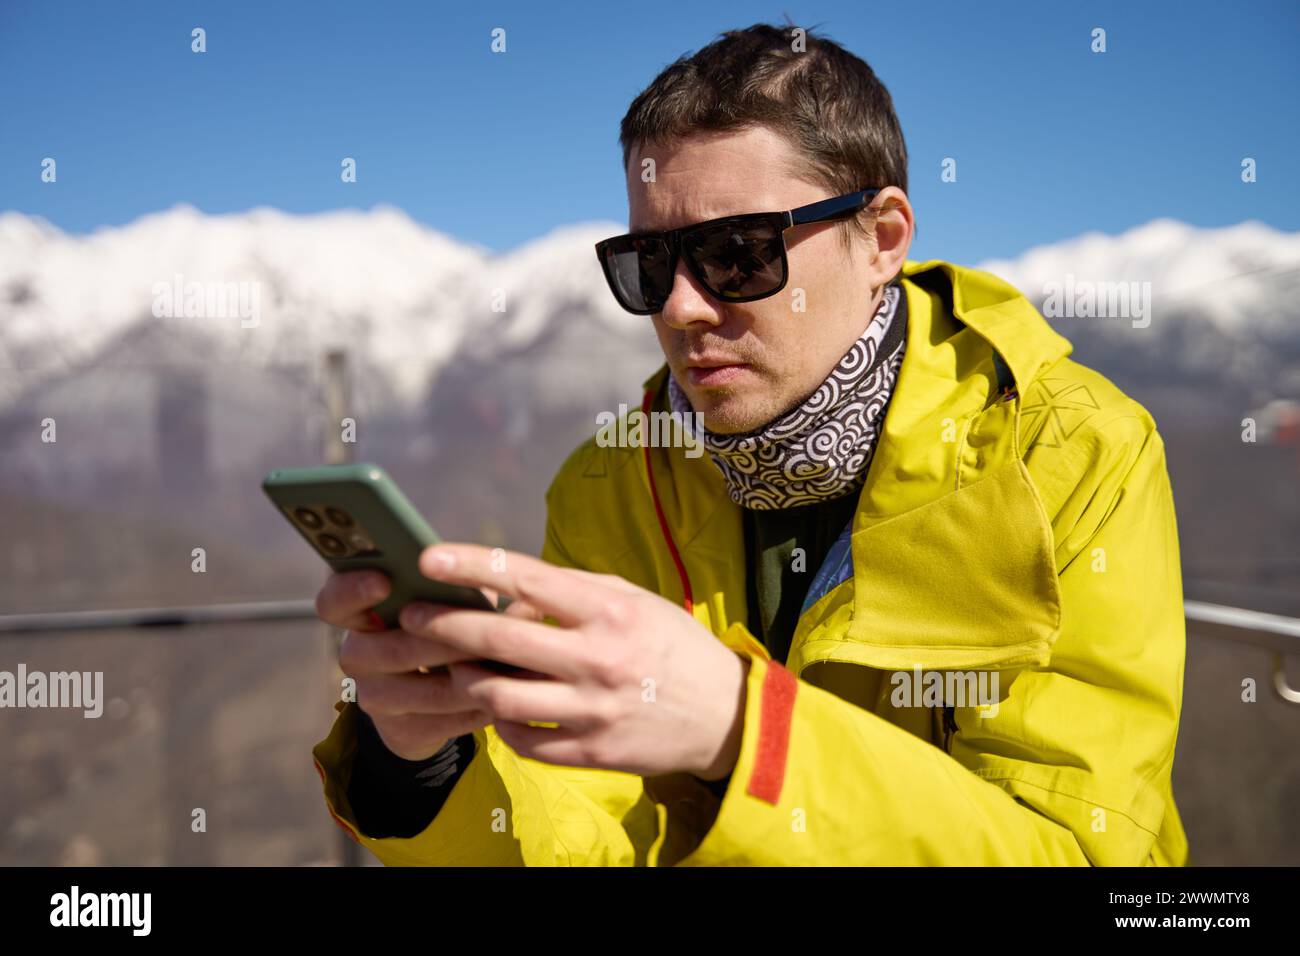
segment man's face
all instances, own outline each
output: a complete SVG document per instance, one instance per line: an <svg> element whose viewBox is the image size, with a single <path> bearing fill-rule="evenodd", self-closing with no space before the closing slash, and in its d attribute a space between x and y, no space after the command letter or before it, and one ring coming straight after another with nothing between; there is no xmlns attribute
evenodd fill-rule
<svg viewBox="0 0 1300 956"><path fill-rule="evenodd" d="M901 247L880 255L874 242L855 234L851 251L845 251L835 222L797 226L785 232L790 272L786 287L774 296L752 302L725 303L709 295L679 259L672 293L661 311L652 317L661 347L674 376L709 430L722 434L752 431L791 409L814 392L871 321L884 284L900 267L911 235L909 207ZM831 197L824 188L793 175L800 161L783 139L764 127L737 133L703 133L666 147L633 149L628 166L629 232L665 230L727 215L786 210ZM655 160L655 182L641 181L642 159ZM871 204L876 207L891 196L881 193ZM801 295L803 311L795 311L796 295Z"/></svg>

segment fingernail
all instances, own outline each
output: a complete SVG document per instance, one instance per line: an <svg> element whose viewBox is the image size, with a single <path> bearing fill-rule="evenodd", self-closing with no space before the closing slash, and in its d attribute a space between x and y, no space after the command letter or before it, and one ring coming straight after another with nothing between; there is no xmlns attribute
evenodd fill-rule
<svg viewBox="0 0 1300 956"><path fill-rule="evenodd" d="M408 622L411 627L417 630L424 628L432 617L430 611L427 607L410 605L406 612Z"/></svg>
<svg viewBox="0 0 1300 956"><path fill-rule="evenodd" d="M451 571L456 565L456 558L451 552L443 550L433 549L428 556L434 569L438 571Z"/></svg>

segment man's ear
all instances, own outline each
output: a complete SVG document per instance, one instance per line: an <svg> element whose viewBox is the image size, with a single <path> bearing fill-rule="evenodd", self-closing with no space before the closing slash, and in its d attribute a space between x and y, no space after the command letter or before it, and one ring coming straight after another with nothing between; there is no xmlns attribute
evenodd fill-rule
<svg viewBox="0 0 1300 956"><path fill-rule="evenodd" d="M900 188L890 186L873 199L871 206L881 209L874 217L872 226L874 259L869 270L872 286L876 287L893 281L901 272L908 255L915 230L914 213L907 196Z"/></svg>

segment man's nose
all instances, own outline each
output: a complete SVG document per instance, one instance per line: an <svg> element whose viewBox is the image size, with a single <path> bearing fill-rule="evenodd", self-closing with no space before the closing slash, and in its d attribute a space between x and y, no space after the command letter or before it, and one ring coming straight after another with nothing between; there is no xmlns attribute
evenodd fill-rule
<svg viewBox="0 0 1300 956"><path fill-rule="evenodd" d="M671 292L660 314L665 325L678 329L685 329L700 322L715 326L720 325L725 317L721 309L721 304L708 293L690 271L683 259L679 258Z"/></svg>

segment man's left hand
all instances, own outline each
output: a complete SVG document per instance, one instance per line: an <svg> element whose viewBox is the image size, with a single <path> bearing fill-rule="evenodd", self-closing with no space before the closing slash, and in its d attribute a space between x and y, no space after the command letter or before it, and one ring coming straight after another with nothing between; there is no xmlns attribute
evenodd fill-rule
<svg viewBox="0 0 1300 956"><path fill-rule="evenodd" d="M422 552L419 569L431 579L495 591L515 599L505 614L418 602L406 606L400 617L402 629L485 659L512 664L535 673L506 676L472 661L447 664L453 681L490 713L497 733L520 756L561 765L605 768L644 775L687 771L705 780L720 780L733 770L740 748L745 705L747 661L729 649L682 608L619 577L554 566L527 555L471 545L438 544ZM530 722L549 723L557 727L530 727ZM558 626L542 623L549 616Z"/></svg>

